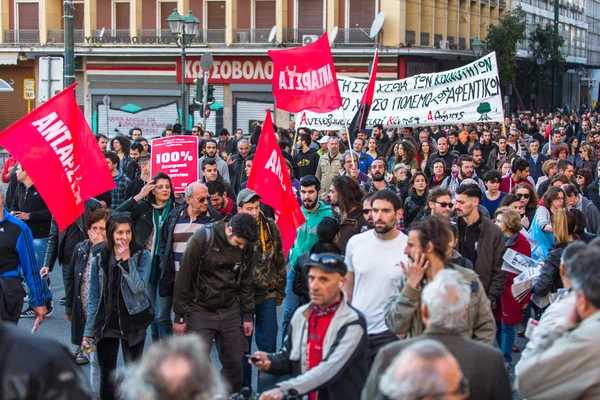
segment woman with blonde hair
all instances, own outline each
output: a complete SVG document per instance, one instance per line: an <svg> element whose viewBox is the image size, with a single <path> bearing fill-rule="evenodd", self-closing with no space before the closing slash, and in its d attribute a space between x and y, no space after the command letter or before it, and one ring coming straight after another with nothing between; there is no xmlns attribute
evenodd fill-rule
<svg viewBox="0 0 600 400"><path fill-rule="evenodd" d="M580 158L577 163L574 164L577 170L584 170L595 171L596 166L597 162L595 160L595 154L593 147L588 144L583 144L580 149Z"/></svg>

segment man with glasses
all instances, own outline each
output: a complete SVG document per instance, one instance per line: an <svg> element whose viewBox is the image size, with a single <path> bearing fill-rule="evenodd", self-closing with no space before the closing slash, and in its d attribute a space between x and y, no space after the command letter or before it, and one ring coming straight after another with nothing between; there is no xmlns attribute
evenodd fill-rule
<svg viewBox="0 0 600 400"><path fill-rule="evenodd" d="M357 153L348 150L343 154L343 158L344 162L343 167L344 169L338 173L342 176L348 176L355 180L359 185L368 182L369 177L365 174L359 169L359 159Z"/></svg>
<svg viewBox="0 0 600 400"><path fill-rule="evenodd" d="M433 189L429 192L428 199L428 210L430 211L429 216L432 217L436 217L448 220L450 216L451 211L454 205L452 200L451 193L449 190L438 187Z"/></svg>
<svg viewBox="0 0 600 400"><path fill-rule="evenodd" d="M210 198L206 185L195 182L186 187L184 194L185 198L185 203L173 209L163 224L161 235L167 240L161 240L159 246L160 271L162 272L159 283L159 296L167 297L173 295L175 278L178 271L180 263L189 240L196 230L206 224L215 222L224 219L222 215L210 206Z"/></svg>
<svg viewBox="0 0 600 400"><path fill-rule="evenodd" d="M304 266L308 271L308 285L311 302L295 311L284 346L278 353L255 352L249 362L262 371L277 375L291 375L291 378L278 383L274 389L262 393L260 400L281 400L288 394L298 398L307 395L308 399L358 400L366 379L370 362L365 317L351 305L342 289L346 284L347 267L342 257L331 253L312 254Z"/></svg>

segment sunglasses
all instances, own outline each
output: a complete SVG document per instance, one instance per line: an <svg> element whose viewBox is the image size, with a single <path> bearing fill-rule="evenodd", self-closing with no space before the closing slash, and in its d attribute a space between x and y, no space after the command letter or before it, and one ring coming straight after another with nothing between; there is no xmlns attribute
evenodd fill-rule
<svg viewBox="0 0 600 400"><path fill-rule="evenodd" d="M521 194L517 193L516 195L519 199L523 198L528 199L530 198L530 195L528 194Z"/></svg>
<svg viewBox="0 0 600 400"><path fill-rule="evenodd" d="M436 202L438 201L434 202L439 205L443 208L452 208L454 204L451 202Z"/></svg>
<svg viewBox="0 0 600 400"><path fill-rule="evenodd" d="M332 265L345 262L341 259L341 257L333 255L327 254L319 254L315 253L310 256L310 260L313 262L322 264L327 265Z"/></svg>
<svg viewBox="0 0 600 400"><path fill-rule="evenodd" d="M196 200L200 203L204 203L206 201L210 201L211 197L210 194L209 196L196 198Z"/></svg>

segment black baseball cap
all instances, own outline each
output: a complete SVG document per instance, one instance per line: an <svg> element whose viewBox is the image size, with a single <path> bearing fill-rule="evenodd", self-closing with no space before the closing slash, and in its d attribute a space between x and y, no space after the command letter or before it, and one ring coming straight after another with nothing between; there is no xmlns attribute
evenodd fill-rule
<svg viewBox="0 0 600 400"><path fill-rule="evenodd" d="M315 267L329 273L338 273L343 276L345 276L347 272L347 267L342 256L332 253L323 253L319 254L315 253L316 254L311 254L309 260L302 265L307 268Z"/></svg>

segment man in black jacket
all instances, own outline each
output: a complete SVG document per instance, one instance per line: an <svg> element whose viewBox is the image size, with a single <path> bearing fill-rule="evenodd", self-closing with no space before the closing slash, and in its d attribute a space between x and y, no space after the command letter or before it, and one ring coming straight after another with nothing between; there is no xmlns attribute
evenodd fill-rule
<svg viewBox="0 0 600 400"><path fill-rule="evenodd" d="M77 244L82 241L88 239L86 227L89 215L96 209L102 207L101 203L97 200L92 198L84 201L84 212L71 224L64 230L60 232L54 218L51 219L50 233L44 261L40 270L40 275L48 274L52 271L57 260L63 268L71 262L74 251ZM61 305L65 304L64 296L60 301ZM63 283L65 280L66 276L63 272Z"/></svg>
<svg viewBox="0 0 600 400"><path fill-rule="evenodd" d="M233 392L239 391L242 383L242 362L244 355L245 342L242 335L250 336L253 330L252 315L254 311L253 259L254 253L254 243L258 238L258 230L256 221L250 214L240 213L227 220L216 222L209 228L200 229L190 238L181 260L173 297L173 308L175 315L173 330L176 335L182 335L187 331L199 334L208 344L217 337L219 346L219 358L223 367L222 374L228 382ZM240 311L243 312L243 330L240 330ZM205 254L206 246L210 246L210 250Z"/></svg>
<svg viewBox="0 0 600 400"><path fill-rule="evenodd" d="M342 257L331 253L313 254L304 267L308 269L308 280L311 302L297 309L292 318L283 349L279 353L269 354L259 351L254 353L252 362L261 371L276 375L293 375L290 379L278 383L277 387L260 395L263 400L281 400L286 395L298 396L316 392L318 398L333 400L358 400L367 375L370 359L369 343L366 331L366 321L363 315L349 304L342 288L346 281L347 268Z"/></svg>
<svg viewBox="0 0 600 400"><path fill-rule="evenodd" d="M241 190L241 186L242 182L245 182L248 178L245 171L246 169L246 160L250 155L250 142L246 139L242 139L237 142L237 153L232 156L232 160L229 166L230 183L232 188L236 194Z"/></svg>
<svg viewBox="0 0 600 400"><path fill-rule="evenodd" d="M428 158L426 166L424 172L429 179L433 173L433 162L438 159L443 159L445 163L445 176L449 176L452 171L452 167L453 163L456 163L458 158L456 154L452 153L449 149L448 143L448 139L445 137L440 137L437 141L438 151L434 153Z"/></svg>
<svg viewBox="0 0 600 400"><path fill-rule="evenodd" d="M20 220L25 222L32 232L34 249L38 268L43 263L49 235L50 231L50 224L52 216L46 204L36 189L31 179L21 165L17 164L16 171L17 179L20 183L15 190L15 195L10 209L12 214ZM52 295L48 289L45 293L47 312L46 317L48 317L53 313ZM35 318L33 306L30 304L28 308L20 314L22 318ZM48 278L48 287L51 281Z"/></svg>
<svg viewBox="0 0 600 400"><path fill-rule="evenodd" d="M300 135L298 146L300 148L294 158L295 166L294 176L299 179L306 175L315 175L318 167L320 157L316 150L309 148L312 141L310 135L304 133Z"/></svg>

